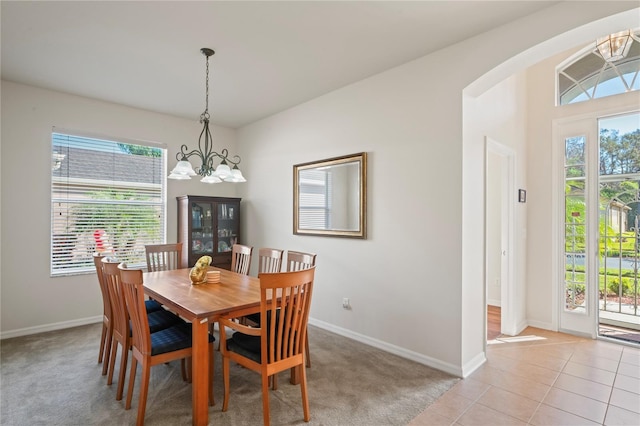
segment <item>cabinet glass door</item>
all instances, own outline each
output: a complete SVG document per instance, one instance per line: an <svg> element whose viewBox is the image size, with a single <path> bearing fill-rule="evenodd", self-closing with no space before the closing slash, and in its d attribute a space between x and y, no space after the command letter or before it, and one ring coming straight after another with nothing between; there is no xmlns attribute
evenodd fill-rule
<svg viewBox="0 0 640 426"><path fill-rule="evenodd" d="M214 240L213 236L214 228L214 221L212 204L208 203L192 203L192 224L191 228L192 236L192 245L191 249L194 254L199 256L206 255L212 255L214 251Z"/></svg>
<svg viewBox="0 0 640 426"><path fill-rule="evenodd" d="M219 203L217 207L217 217L218 221L217 234L218 238L217 251L219 253L231 252L232 246L238 242L238 236L239 222L238 217L239 209L237 203Z"/></svg>

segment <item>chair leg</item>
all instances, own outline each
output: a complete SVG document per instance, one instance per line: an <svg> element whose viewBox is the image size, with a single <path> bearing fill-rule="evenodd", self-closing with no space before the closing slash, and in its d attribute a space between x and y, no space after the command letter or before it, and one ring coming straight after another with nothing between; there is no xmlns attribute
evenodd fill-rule
<svg viewBox="0 0 640 426"><path fill-rule="evenodd" d="M133 356L130 371L130 376L128 388L127 397L125 405L125 409L127 410L131 408L131 405L133 393L135 378L137 367L137 359Z"/></svg>
<svg viewBox="0 0 640 426"><path fill-rule="evenodd" d="M222 410L223 412L227 411L229 398L229 373L230 363L229 358L223 356L223 363L222 368L223 376L224 390L223 405Z"/></svg>
<svg viewBox="0 0 640 426"><path fill-rule="evenodd" d="M121 365L119 373L118 384L116 396L116 400L121 400L123 395L124 387L124 383L126 375L126 371L128 360L128 348L123 348L121 355Z"/></svg>
<svg viewBox="0 0 640 426"><path fill-rule="evenodd" d="M118 342L112 342L111 355L110 355L108 372L107 385L111 385L112 384L113 376L115 365L115 361L117 354Z"/></svg>
<svg viewBox="0 0 640 426"><path fill-rule="evenodd" d="M214 359L214 344L212 341L209 348L210 361L209 372L209 401L211 407L215 405L213 390L214 368L215 368Z"/></svg>
<svg viewBox="0 0 640 426"><path fill-rule="evenodd" d="M300 377L301 395L303 407L304 419L305 422L309 422L310 418L309 405L307 390L307 386L306 369L300 364Z"/></svg>
<svg viewBox="0 0 640 426"><path fill-rule="evenodd" d="M263 412L263 416L264 426L270 426L270 418L269 395L269 378L266 374L266 372L262 372L262 390ZM275 375L272 376L275 377Z"/></svg>
<svg viewBox="0 0 640 426"><path fill-rule="evenodd" d="M143 426L146 408L147 397L149 384L150 374L150 367L148 363L144 363L143 366L140 387L140 394L138 411L136 425L139 426Z"/></svg>
<svg viewBox="0 0 640 426"><path fill-rule="evenodd" d="M99 354L98 363L102 363L103 361L103 357L107 335L107 326L103 321L103 324L101 336Z"/></svg>
<svg viewBox="0 0 640 426"><path fill-rule="evenodd" d="M308 332L308 328L305 337L305 343L306 363L306 367L310 368L311 366L310 356L309 345Z"/></svg>
<svg viewBox="0 0 640 426"><path fill-rule="evenodd" d="M183 374L183 379L184 379L189 383L193 382L192 381L192 373L193 375L192 366L192 359L191 357L187 357L185 361L185 365L186 365L185 369L186 373L186 377L185 378Z"/></svg>
<svg viewBox="0 0 640 426"><path fill-rule="evenodd" d="M107 375L111 357L110 355L112 348L113 343L113 339L112 330L108 330L106 339L105 344L103 361L102 376Z"/></svg>

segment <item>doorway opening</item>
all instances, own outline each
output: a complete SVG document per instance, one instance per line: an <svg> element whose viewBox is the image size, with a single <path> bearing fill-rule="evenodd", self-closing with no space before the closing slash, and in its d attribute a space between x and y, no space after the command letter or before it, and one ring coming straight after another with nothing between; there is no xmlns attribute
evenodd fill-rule
<svg viewBox="0 0 640 426"><path fill-rule="evenodd" d="M516 335L518 331L514 312L516 304L512 297L515 293L513 288L514 284L514 226L515 158L515 152L510 148L486 137L485 167L486 172L485 179L485 295L487 303L486 314L487 323L486 327L488 336L490 328L498 327L499 334ZM489 316L493 321L489 325Z"/></svg>

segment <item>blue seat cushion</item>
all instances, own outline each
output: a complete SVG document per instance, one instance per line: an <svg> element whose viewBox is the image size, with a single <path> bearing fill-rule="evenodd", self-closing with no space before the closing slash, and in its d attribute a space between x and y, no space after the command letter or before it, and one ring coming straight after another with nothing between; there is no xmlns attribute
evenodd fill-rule
<svg viewBox="0 0 640 426"><path fill-rule="evenodd" d="M227 349L238 353L259 363L261 359L261 340L260 336L247 335L240 332L235 332L227 341ZM268 324L271 322L271 311L267 312ZM276 316L276 327L278 327L279 311ZM260 313L256 313L257 317L260 321ZM267 334L267 341L269 341L269 331Z"/></svg>
<svg viewBox="0 0 640 426"><path fill-rule="evenodd" d="M261 358L260 337L248 335L237 332L232 335L232 337L227 340L227 350L237 353L258 363L261 363Z"/></svg>
<svg viewBox="0 0 640 426"><path fill-rule="evenodd" d="M185 322L150 334L151 336L152 355L156 355L191 347L192 343L191 324ZM215 342L215 337L208 333L209 343Z"/></svg>
<svg viewBox="0 0 640 426"><path fill-rule="evenodd" d="M164 309L159 309L161 310L151 312L147 314L150 332L153 333L160 330L168 328L172 326L186 322L177 315L171 312Z"/></svg>
<svg viewBox="0 0 640 426"><path fill-rule="evenodd" d="M151 312L156 311L163 309L162 305L158 302L154 300L145 300L145 307L147 312Z"/></svg>

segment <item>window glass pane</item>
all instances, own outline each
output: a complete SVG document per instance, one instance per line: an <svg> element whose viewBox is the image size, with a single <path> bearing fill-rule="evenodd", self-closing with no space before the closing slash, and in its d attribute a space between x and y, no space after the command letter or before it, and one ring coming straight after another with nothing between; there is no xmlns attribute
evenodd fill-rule
<svg viewBox="0 0 640 426"><path fill-rule="evenodd" d="M160 148L54 133L52 138L51 233L51 275L81 273L94 270L92 253L99 251L109 253L133 267L145 265L144 245L164 242L165 216L165 150Z"/></svg>
<svg viewBox="0 0 640 426"><path fill-rule="evenodd" d="M558 102L563 105L595 99L640 89L640 82L636 76L640 70L640 42L634 40L626 57L617 61L609 62L605 61L593 44L585 47L578 58L558 70L557 88L559 97Z"/></svg>
<svg viewBox="0 0 640 426"><path fill-rule="evenodd" d="M637 323L637 319L640 314L639 306L640 300L638 268L640 261L640 114L634 113L598 119L600 139L599 154L599 271L600 319L606 321L615 318L617 322Z"/></svg>
<svg viewBox="0 0 640 426"><path fill-rule="evenodd" d="M564 237L565 245L565 310L583 312L586 298L585 277L586 231L586 206L585 202L586 178L585 158L586 136L581 136L565 138L565 233Z"/></svg>

